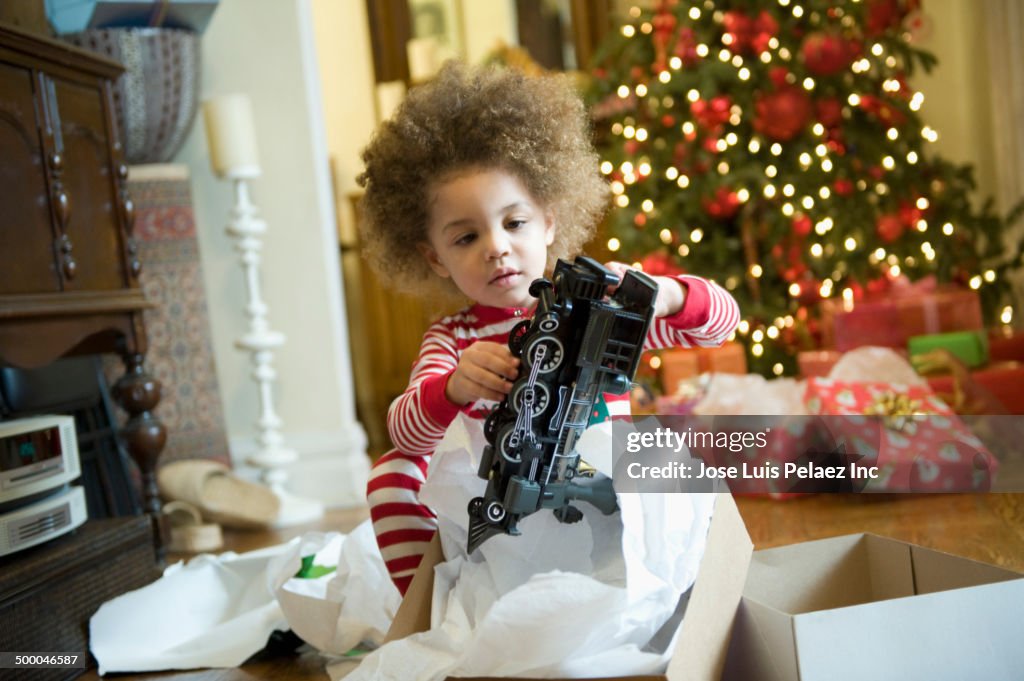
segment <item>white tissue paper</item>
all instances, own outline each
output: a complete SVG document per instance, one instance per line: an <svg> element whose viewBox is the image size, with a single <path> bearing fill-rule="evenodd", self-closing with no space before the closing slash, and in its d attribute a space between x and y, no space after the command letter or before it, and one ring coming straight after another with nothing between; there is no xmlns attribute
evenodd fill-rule
<svg viewBox="0 0 1024 681"><path fill-rule="evenodd" d="M693 413L704 416L718 415L741 416L774 415L807 415L807 410L804 404L803 397L806 385L805 381L786 378L767 380L762 376L754 374L734 374L716 373L707 375L707 387L704 397L694 406Z"/></svg>
<svg viewBox="0 0 1024 681"><path fill-rule="evenodd" d="M264 647L272 631L291 629L306 642L326 653L342 654L358 645L379 646L400 604L400 595L389 578L376 544L369 520L346 536L338 533L309 533L284 544L243 554L200 555L188 562L171 565L157 582L104 603L90 621L90 647L99 664L99 673L237 666ZM337 569L316 579L295 578L303 557L313 555L315 563Z"/></svg>
<svg viewBox="0 0 1024 681"><path fill-rule="evenodd" d="M619 494L620 512L606 517L587 503L579 503L585 520L571 525L560 524L548 510L535 513L520 522L521 537L497 536L486 541L473 556L466 556L467 503L484 490L476 473L485 442L480 422L459 417L450 427L432 459L420 499L436 511L446 561L435 568L431 629L386 644L369 654L345 681L431 681L453 676L587 677L661 673L669 661L682 613L681 598L693 584L706 541L715 496L711 494ZM587 430L579 445L582 456L606 474L611 472L611 438L610 423Z"/></svg>

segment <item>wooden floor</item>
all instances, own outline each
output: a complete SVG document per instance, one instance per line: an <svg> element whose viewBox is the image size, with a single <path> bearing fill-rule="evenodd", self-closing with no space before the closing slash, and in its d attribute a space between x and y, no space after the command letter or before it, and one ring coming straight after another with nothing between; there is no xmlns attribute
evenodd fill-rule
<svg viewBox="0 0 1024 681"><path fill-rule="evenodd" d="M1024 572L1024 494L962 494L958 495L818 495L784 501L739 498L738 505L757 549L850 533L870 532L996 564ZM329 677L324 670L324 659L315 653L268 656L234 669L207 670L136 675L109 675L105 677L135 681L158 679L182 681L254 681L260 679L288 681L323 681ZM270 532L229 532L225 538L225 549L240 552L282 542L311 529L349 531L367 516L365 509L329 512L324 520L314 525ZM93 681L101 678L92 669L82 678Z"/></svg>

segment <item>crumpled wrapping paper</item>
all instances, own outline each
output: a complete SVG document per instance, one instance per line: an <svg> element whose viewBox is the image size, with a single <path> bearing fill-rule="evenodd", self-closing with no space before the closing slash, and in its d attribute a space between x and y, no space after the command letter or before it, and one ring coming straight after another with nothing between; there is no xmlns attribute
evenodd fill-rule
<svg viewBox="0 0 1024 681"><path fill-rule="evenodd" d="M290 629L322 652L341 654L360 644L380 645L400 603L400 596L386 572L368 520L347 535L336 533L309 533L284 544L243 554L202 555L167 568L161 580L104 603L90 621L90 647L99 664L99 673L238 666L265 646L272 631ZM302 557L313 555L319 565L336 566L335 571L315 579L296 579Z"/></svg>
<svg viewBox="0 0 1024 681"><path fill-rule="evenodd" d="M473 556L466 555L467 502L483 491L483 483L475 474L484 439L480 422L458 417L433 456L421 499L437 512L446 561L435 568L431 629L387 644L370 653L345 681L435 681L449 676L607 676L660 673L668 663L682 614L681 599L694 582L705 545L715 497L709 494L619 494L621 512L606 517L587 503L579 503L585 519L574 525L559 524L548 510L524 518L520 537L497 536L487 541ZM610 429L589 430L579 449L591 463L610 461Z"/></svg>

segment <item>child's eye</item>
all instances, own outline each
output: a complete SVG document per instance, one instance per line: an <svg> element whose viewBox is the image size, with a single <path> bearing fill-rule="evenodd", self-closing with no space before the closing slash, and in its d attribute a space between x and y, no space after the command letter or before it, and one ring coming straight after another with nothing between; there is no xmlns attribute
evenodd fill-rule
<svg viewBox="0 0 1024 681"><path fill-rule="evenodd" d="M506 229L515 230L520 228L527 224L527 221L523 219L514 219L506 222Z"/></svg>
<svg viewBox="0 0 1024 681"><path fill-rule="evenodd" d="M472 242L475 238L475 234L466 234L457 238L454 242L455 245L466 245Z"/></svg>

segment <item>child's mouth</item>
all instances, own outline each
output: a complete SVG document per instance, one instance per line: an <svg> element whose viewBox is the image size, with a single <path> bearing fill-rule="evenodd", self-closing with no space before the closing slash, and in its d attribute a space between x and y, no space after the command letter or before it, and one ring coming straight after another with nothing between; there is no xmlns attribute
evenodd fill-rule
<svg viewBox="0 0 1024 681"><path fill-rule="evenodd" d="M495 286L503 288L513 287L517 282L520 276L520 272L510 271L499 274L491 279L490 283Z"/></svg>

